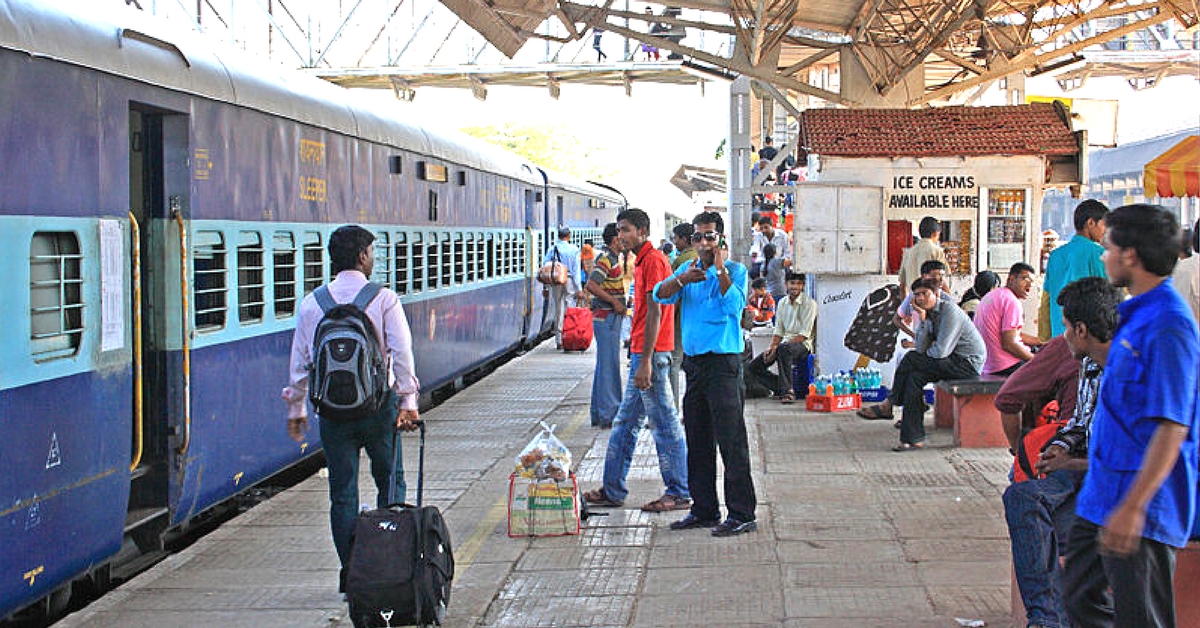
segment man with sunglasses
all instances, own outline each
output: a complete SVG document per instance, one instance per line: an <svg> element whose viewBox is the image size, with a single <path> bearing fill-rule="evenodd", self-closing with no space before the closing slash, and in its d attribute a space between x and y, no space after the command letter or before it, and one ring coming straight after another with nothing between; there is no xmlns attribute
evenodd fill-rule
<svg viewBox="0 0 1200 628"><path fill-rule="evenodd" d="M681 312L686 388L683 400L683 412L687 446L688 485L693 501L689 514L669 526L674 530L710 527L714 537L732 536L756 530L756 496L750 472L749 451L743 412L742 362L743 340L740 325L741 314L747 303L747 270L743 265L726 259L728 254L723 235L723 219L716 212L704 212L695 217L692 239L698 254L697 260L681 265L672 276L658 283L654 289L654 300L663 304L677 304ZM724 467L724 496L729 516L722 522L716 484L718 446Z"/></svg>

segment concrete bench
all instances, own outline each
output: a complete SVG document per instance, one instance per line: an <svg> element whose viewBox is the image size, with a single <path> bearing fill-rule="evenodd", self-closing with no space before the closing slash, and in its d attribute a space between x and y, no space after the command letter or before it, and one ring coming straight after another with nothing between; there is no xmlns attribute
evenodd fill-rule
<svg viewBox="0 0 1200 628"><path fill-rule="evenodd" d="M993 401L1006 378L984 375L979 378L958 380L945 380L935 383L935 428L953 428L953 442L956 447L971 448L1008 447L1008 441L1004 433L999 411L995 407Z"/></svg>
<svg viewBox="0 0 1200 628"><path fill-rule="evenodd" d="M1176 567L1173 582L1176 612L1176 625L1182 627L1200 627L1200 541L1192 540L1186 547L1176 551ZM1011 573L1011 620L1013 626L1024 626L1026 622L1026 613L1016 580L1015 570Z"/></svg>

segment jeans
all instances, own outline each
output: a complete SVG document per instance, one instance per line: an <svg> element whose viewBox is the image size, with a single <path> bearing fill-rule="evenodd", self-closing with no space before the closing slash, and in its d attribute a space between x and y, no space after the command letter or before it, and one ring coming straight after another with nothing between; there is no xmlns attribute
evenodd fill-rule
<svg viewBox="0 0 1200 628"><path fill-rule="evenodd" d="M403 502L406 490L402 463L397 451L397 464L393 470L393 437L400 399L390 391L382 408L376 415L353 421L319 420L320 432L327 464L330 499L330 519L333 539L343 569L349 565L351 537L358 514L359 496L358 485L360 450L365 448L377 491L376 505L381 508L389 505L389 479L394 472L397 502Z"/></svg>
<svg viewBox="0 0 1200 628"><path fill-rule="evenodd" d="M1062 570L1059 559L1064 554L1068 535L1075 518L1074 512L1075 498L1084 478L1084 471L1064 470L1051 471L1046 477L1013 484L1006 489L1003 500L1011 540L1014 570L1027 618L1027 625L1038 625L1053 628L1070 628L1062 590Z"/></svg>
<svg viewBox="0 0 1200 628"><path fill-rule="evenodd" d="M1077 626L1084 628L1164 628L1175 627L1173 579L1175 564L1175 548L1142 537L1135 554L1122 558L1100 554L1097 536L1100 527L1077 516L1067 542L1067 559L1063 582L1068 613Z"/></svg>
<svg viewBox="0 0 1200 628"><path fill-rule="evenodd" d="M774 374L769 371L770 364L766 363L762 354L757 355L749 366L750 373L775 394L780 395L791 390L799 397L805 396L808 391L793 391L792 371L794 364L799 363L806 366L809 352L806 346L801 343L784 342L778 346L774 363L778 368L778 373Z"/></svg>
<svg viewBox="0 0 1200 628"><path fill-rule="evenodd" d="M979 376L979 372L966 358L953 354L945 358L933 358L914 350L905 354L898 366L893 379L893 388L889 396L893 406L903 406L900 439L901 443L916 444L925 441L924 416L925 409L924 388L926 384L946 379L962 379Z"/></svg>
<svg viewBox="0 0 1200 628"><path fill-rule="evenodd" d="M613 423L608 445L604 468L603 487L605 495L614 500L623 501L628 494L626 480L644 417L647 419L655 440L660 472L666 489L665 493L683 499L691 499L688 488L687 447L683 431L669 395L668 378L671 357L669 352L657 352L652 355L651 387L643 391L634 385L635 374L643 358L643 354L633 354L624 399Z"/></svg>
<svg viewBox="0 0 1200 628"><path fill-rule="evenodd" d="M683 401L684 424L687 444L688 484L693 500L691 512L698 520L720 519L720 503L718 499L716 485L718 446L724 467L724 495L729 517L745 522L755 520L756 496L751 476L748 443L743 412L744 400L741 356L737 354L708 354L685 357L683 367L687 386Z"/></svg>
<svg viewBox="0 0 1200 628"><path fill-rule="evenodd" d="M590 408L590 421L592 426L606 427L611 425L622 401L620 362L620 330L624 316L608 311L607 317L602 319L593 316L593 327L596 350L596 362L593 377Z"/></svg>

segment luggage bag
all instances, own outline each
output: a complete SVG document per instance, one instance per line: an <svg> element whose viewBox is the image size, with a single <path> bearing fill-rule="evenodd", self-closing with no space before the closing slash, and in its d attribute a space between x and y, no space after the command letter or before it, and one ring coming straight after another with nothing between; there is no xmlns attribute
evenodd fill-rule
<svg viewBox="0 0 1200 628"><path fill-rule="evenodd" d="M350 564L347 569L346 594L352 623L357 628L370 628L415 625L442 625L447 610L454 571L454 562L449 531L437 507L422 505L425 443L425 423L420 421L417 506L396 502L395 474L391 477L388 506L362 512L357 520L352 541ZM393 469L400 452L399 429L394 435Z"/></svg>
<svg viewBox="0 0 1200 628"><path fill-rule="evenodd" d="M592 317L589 309L578 307L568 307L565 311L562 332L562 348L566 351L586 351L592 343L593 337Z"/></svg>

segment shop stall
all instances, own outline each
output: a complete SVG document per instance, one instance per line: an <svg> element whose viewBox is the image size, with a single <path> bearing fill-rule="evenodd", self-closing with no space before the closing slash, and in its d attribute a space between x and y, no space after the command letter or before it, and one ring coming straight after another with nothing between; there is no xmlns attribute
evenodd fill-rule
<svg viewBox="0 0 1200 628"><path fill-rule="evenodd" d="M980 108L954 107L921 110L827 109L803 111L800 123L807 182L795 186L794 269L810 273L818 304L817 355L824 373L872 363L889 375L898 340L880 313L898 302L897 274L904 250L915 242L917 223L927 215L942 222L942 245L949 265L951 291L956 297L972 284L975 273L990 269L1004 276L1014 262L1025 261L1037 268L1041 254L1040 201L1046 188L1071 186L1079 182L1082 133L1072 132L1067 111L1054 104ZM1027 324L1034 322L1037 300L1032 295L1027 306Z"/></svg>

